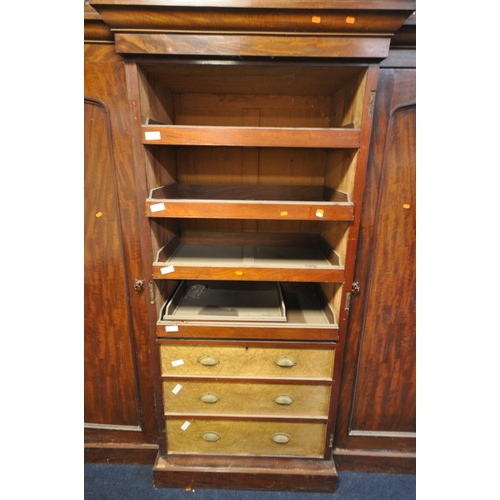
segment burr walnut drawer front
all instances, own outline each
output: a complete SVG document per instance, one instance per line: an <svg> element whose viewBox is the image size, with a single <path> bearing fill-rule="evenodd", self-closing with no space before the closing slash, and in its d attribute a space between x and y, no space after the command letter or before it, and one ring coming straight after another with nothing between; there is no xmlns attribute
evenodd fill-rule
<svg viewBox="0 0 500 500"><path fill-rule="evenodd" d="M259 422L251 421L199 420L168 419L166 423L169 453L176 454L221 454L242 455L295 456L315 458L324 458L326 431L326 424L322 423Z"/></svg>
<svg viewBox="0 0 500 500"><path fill-rule="evenodd" d="M330 385L324 385L248 383L211 382L204 381L200 382L177 380L163 381L164 407L165 415L206 415L290 417L327 418L328 414L330 398Z"/></svg>
<svg viewBox="0 0 500 500"><path fill-rule="evenodd" d="M162 344L160 348L162 369L162 376L242 377L249 378L291 378L331 379L333 374L334 358L335 351L333 347L321 349L279 347L262 347L191 345Z"/></svg>

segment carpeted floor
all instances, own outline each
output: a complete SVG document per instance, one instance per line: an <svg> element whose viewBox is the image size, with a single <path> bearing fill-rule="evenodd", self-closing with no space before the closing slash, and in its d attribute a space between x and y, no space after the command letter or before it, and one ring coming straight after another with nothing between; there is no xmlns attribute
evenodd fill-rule
<svg viewBox="0 0 500 500"><path fill-rule="evenodd" d="M343 471L339 472L338 488L335 494L323 493L282 492L274 491L223 490L195 489L190 491L174 488L167 488L155 489L152 480L152 468L148 465L128 465L84 464L84 500L153 500L174 499L197 500L324 500L416 500L416 475L360 473Z"/></svg>

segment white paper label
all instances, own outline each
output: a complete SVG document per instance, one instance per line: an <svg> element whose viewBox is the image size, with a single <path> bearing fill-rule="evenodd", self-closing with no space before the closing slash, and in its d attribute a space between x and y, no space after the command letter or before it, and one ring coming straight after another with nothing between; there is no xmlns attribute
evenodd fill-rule
<svg viewBox="0 0 500 500"><path fill-rule="evenodd" d="M179 384L178 383L172 391L172 393L177 394L181 390L182 386Z"/></svg>
<svg viewBox="0 0 500 500"><path fill-rule="evenodd" d="M145 132L145 139L148 140L159 140L161 139L161 135L160 131L147 131L149 132Z"/></svg>
<svg viewBox="0 0 500 500"><path fill-rule="evenodd" d="M170 326L166 326L165 329L166 332L176 332L178 331L178 327L177 325L174 325Z"/></svg>
<svg viewBox="0 0 500 500"><path fill-rule="evenodd" d="M183 425L182 424L181 428L184 432L190 425L190 422L186 421L185 421Z"/></svg>
<svg viewBox="0 0 500 500"><path fill-rule="evenodd" d="M160 271L162 275L174 272L174 266L168 266L160 269Z"/></svg>
<svg viewBox="0 0 500 500"><path fill-rule="evenodd" d="M184 364L184 362L181 358L180 360L176 360L171 362L172 366L175 367L180 366Z"/></svg>
<svg viewBox="0 0 500 500"><path fill-rule="evenodd" d="M155 212L163 211L166 208L164 202L150 205L150 211L154 213Z"/></svg>
<svg viewBox="0 0 500 500"><path fill-rule="evenodd" d="M321 217L325 216L324 215L323 212L317 211L316 214L316 216Z"/></svg>

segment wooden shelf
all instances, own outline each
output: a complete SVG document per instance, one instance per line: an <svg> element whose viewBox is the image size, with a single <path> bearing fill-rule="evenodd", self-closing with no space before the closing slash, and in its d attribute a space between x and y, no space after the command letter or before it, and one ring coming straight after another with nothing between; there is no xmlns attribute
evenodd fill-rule
<svg viewBox="0 0 500 500"><path fill-rule="evenodd" d="M276 185L232 185L193 185L173 183L152 190L146 202L146 212L148 217L193 218L291 220L336 220L351 221L353 217L353 204L345 193L324 186Z"/></svg>
<svg viewBox="0 0 500 500"><path fill-rule="evenodd" d="M194 126L172 125L142 125L142 132L143 144L209 146L235 146L258 147L328 148L360 148L360 130L355 128L303 128L281 127L244 127L222 126Z"/></svg>
<svg viewBox="0 0 500 500"><path fill-rule="evenodd" d="M344 270L337 253L321 235L317 234L208 232L193 232L175 236L160 249L153 265L153 277L157 279L204 279L250 281L335 282L342 282L344 278Z"/></svg>

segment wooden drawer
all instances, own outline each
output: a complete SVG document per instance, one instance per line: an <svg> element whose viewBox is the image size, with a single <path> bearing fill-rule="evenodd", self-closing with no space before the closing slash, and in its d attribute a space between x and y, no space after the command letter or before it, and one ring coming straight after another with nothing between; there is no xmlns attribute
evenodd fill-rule
<svg viewBox="0 0 500 500"><path fill-rule="evenodd" d="M161 344L160 348L162 372L163 376L231 377L260 378L280 378L293 379L304 378L329 380L332 378L334 362L334 347L319 349L280 347L247 347L243 344L239 346L165 344Z"/></svg>
<svg viewBox="0 0 500 500"><path fill-rule="evenodd" d="M213 415L236 416L260 416L296 418L304 417L309 418L327 418L328 414L330 398L330 386L326 385L284 384L209 382L199 382L177 380L163 382L164 408L166 415Z"/></svg>
<svg viewBox="0 0 500 500"><path fill-rule="evenodd" d="M296 456L316 458L324 458L326 431L326 424L320 423L263 422L239 421L168 419L166 423L169 453L176 454L219 454L273 456Z"/></svg>

